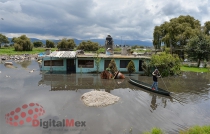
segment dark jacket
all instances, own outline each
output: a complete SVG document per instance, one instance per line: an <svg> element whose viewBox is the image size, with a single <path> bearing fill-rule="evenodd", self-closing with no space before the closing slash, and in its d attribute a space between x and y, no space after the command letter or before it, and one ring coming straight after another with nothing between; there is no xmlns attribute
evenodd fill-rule
<svg viewBox="0 0 210 134"><path fill-rule="evenodd" d="M155 82L159 81L157 79L157 75L153 75L153 81Z"/></svg>
<svg viewBox="0 0 210 134"><path fill-rule="evenodd" d="M161 77L156 73L154 72L152 73L153 77L153 81L156 82L158 81L158 77Z"/></svg>

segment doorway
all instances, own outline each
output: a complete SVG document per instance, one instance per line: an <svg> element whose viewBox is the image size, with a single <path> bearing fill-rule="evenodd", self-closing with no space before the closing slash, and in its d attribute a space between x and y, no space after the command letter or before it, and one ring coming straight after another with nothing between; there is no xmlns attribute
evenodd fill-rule
<svg viewBox="0 0 210 134"><path fill-rule="evenodd" d="M75 73L76 71L75 59L67 59L67 64L66 65L67 69L67 73Z"/></svg>
<svg viewBox="0 0 210 134"><path fill-rule="evenodd" d="M143 61L141 60L139 60L139 71L143 71L142 66Z"/></svg>
<svg viewBox="0 0 210 134"><path fill-rule="evenodd" d="M104 70L106 70L106 67L107 69L111 60L104 60Z"/></svg>

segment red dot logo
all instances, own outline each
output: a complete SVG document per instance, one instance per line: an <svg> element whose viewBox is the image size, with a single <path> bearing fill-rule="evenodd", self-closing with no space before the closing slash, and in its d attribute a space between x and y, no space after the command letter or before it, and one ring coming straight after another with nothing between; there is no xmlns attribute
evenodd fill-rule
<svg viewBox="0 0 210 134"><path fill-rule="evenodd" d="M29 115L32 115L33 114L33 110L31 109L29 109L28 112Z"/></svg>
<svg viewBox="0 0 210 134"><path fill-rule="evenodd" d="M12 111L11 110L10 115L14 115L14 111Z"/></svg>
<svg viewBox="0 0 210 134"><path fill-rule="evenodd" d="M24 109L25 109L29 106L26 104L25 104L21 107Z"/></svg>
<svg viewBox="0 0 210 134"><path fill-rule="evenodd" d="M14 118L16 120L18 120L19 116L17 115L15 115Z"/></svg>
<svg viewBox="0 0 210 134"><path fill-rule="evenodd" d="M15 109L15 112L18 113L21 111L21 107L20 109L19 107Z"/></svg>
<svg viewBox="0 0 210 134"><path fill-rule="evenodd" d="M25 112L21 112L21 116L23 119L26 115L26 113Z"/></svg>
<svg viewBox="0 0 210 134"><path fill-rule="evenodd" d="M6 123L12 126L21 126L25 124L25 123L29 123L32 122L33 119L37 119L38 117L43 115L45 112L44 108L39 104L37 103L30 103L28 104L23 104L22 106L18 107L11 111L6 114L5 113L5 117Z"/></svg>

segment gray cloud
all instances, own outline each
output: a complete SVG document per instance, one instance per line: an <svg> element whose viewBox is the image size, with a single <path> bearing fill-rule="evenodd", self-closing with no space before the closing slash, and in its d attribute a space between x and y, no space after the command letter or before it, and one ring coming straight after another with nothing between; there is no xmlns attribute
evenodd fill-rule
<svg viewBox="0 0 210 134"><path fill-rule="evenodd" d="M59 0L1 0L0 5L0 18L4 18L4 20L0 20L0 32L8 36L19 36L23 33L34 37L53 38L62 38L62 37L83 39L96 38L105 38L110 33L114 38L135 39L147 40L148 39L152 40L153 31L154 27L168 21L172 18L182 15L190 15L202 22L201 24L208 20L209 12L209 3L207 0L202 2L196 1L191 2L190 0L174 0L173 2L149 0L145 1L141 0L123 0L125 1L117 0L113 1L109 0L105 1L95 0Z"/></svg>

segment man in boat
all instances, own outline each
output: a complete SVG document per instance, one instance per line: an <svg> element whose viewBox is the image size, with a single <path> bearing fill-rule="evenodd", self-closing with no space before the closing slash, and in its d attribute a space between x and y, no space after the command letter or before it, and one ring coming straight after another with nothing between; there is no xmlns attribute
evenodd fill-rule
<svg viewBox="0 0 210 134"><path fill-rule="evenodd" d="M153 76L153 83L151 89L153 90L155 90L153 89L158 90L158 78L161 77L159 74L158 68L157 70L156 68L152 74Z"/></svg>

